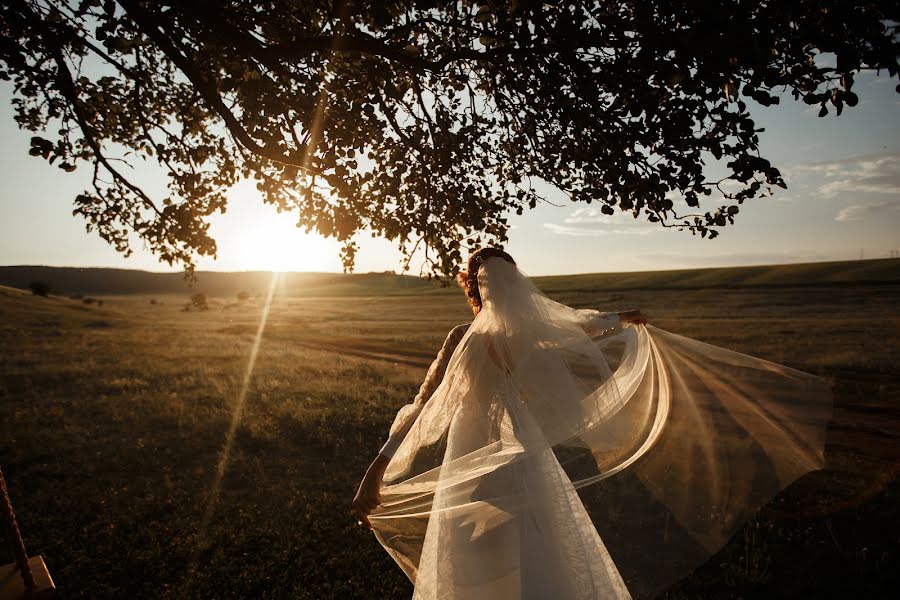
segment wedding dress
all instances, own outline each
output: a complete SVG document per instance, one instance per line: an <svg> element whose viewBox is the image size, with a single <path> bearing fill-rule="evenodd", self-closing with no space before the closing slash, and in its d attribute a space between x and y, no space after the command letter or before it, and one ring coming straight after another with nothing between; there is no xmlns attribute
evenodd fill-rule
<svg viewBox="0 0 900 600"><path fill-rule="evenodd" d="M617 315L573 308L548 299L516 266L500 258L488 258L477 272L483 307L472 322L451 329L415 400L399 410L381 454L392 457L384 476L381 505L369 516L375 535L415 585L415 599L587 599L653 596L707 559L766 501L801 475L822 467L825 431L832 407L831 390L822 378L648 326L619 323Z"/></svg>

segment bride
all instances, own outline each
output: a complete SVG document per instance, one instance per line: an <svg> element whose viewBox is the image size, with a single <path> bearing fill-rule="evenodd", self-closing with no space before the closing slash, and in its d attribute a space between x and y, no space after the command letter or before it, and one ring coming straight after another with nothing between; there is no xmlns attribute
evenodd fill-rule
<svg viewBox="0 0 900 600"><path fill-rule="evenodd" d="M710 557L765 502L801 475L822 467L825 431L832 405L830 389L822 378L650 327L641 311L613 313L574 309L546 298L501 249L487 248L474 252L460 278L475 315L473 322L452 328L415 399L397 413L389 437L360 484L351 508L415 585L414 598L483 599L551 598L557 600L653 596Z"/></svg>

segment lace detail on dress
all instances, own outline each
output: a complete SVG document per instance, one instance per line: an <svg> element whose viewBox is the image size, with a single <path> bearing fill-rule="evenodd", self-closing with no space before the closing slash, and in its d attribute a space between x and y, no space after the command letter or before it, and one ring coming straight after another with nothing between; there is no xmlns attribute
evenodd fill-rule
<svg viewBox="0 0 900 600"><path fill-rule="evenodd" d="M437 356L431 365L417 395L413 400L413 404L423 404L429 400L443 379L445 373L451 356L468 328L470 324L463 324L455 327L449 332Z"/></svg>
<svg viewBox="0 0 900 600"><path fill-rule="evenodd" d="M389 438L378 453L391 458L420 413L426 402L431 398L443 379L451 356L470 325L466 323L455 327L449 332L439 352L429 368L425 379L421 385L419 391L411 403L404 406L399 410L390 429Z"/></svg>

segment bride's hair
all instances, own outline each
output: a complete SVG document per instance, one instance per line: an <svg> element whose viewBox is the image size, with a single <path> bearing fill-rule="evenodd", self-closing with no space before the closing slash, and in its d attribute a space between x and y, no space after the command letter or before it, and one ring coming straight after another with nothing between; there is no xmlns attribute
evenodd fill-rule
<svg viewBox="0 0 900 600"><path fill-rule="evenodd" d="M478 285L477 278L478 269L485 260L492 257L500 257L515 265L515 260L506 252L500 248L490 247L486 247L478 250L471 254L468 261L466 270L460 272L457 276L457 280L460 286L463 287L474 312L476 314L482 309L482 301Z"/></svg>

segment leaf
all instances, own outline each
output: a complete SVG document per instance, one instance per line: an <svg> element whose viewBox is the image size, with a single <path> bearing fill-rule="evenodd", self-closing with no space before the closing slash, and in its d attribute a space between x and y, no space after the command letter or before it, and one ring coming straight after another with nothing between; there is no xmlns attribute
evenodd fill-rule
<svg viewBox="0 0 900 600"><path fill-rule="evenodd" d="M349 10L317 10L301 2L285 2L289 13L246 2L210 2L222 27L206 22L196 3L140 2L141 24L110 0L78 17L63 0L15 3L16 26L6 28L0 76L12 78L15 122L36 134L26 151L68 171L99 149L121 158L138 156L169 174L156 193L170 198L143 198L130 169L121 169L129 184L102 179L81 214L97 234L115 244L134 234L165 262L191 264L196 256L216 253L208 219L228 206L225 191L243 177L254 181L267 204L294 214L307 230L331 234L346 241L362 231L389 239L407 253L423 238L434 270L450 270L462 257L448 242L464 235L477 245L503 242L507 235L506 213L538 206L553 186L567 190L576 202L599 201L604 216L625 211L650 222L673 206L663 194L680 189L686 204L695 208L715 189L706 167L710 161L745 188L733 195L735 205L760 193L750 182L765 178L770 186L785 186L761 152L757 118L785 92L813 107L831 101L837 112L860 101L850 90L857 64L896 73L896 42L885 37L883 2L857 3L851 9L810 14L808 3L761 2L696 7L686 2L591 3L590 13L573 3L531 2L342 2ZM108 48L128 69L75 69L83 43ZM60 49L73 69L74 96L43 95L56 84L56 68L46 56ZM153 40L175 41L194 75L183 77ZM723 208L684 227L712 239L705 227L738 215L733 208ZM315 32L356 31L343 46L319 47ZM39 7L50 15L55 5L73 16L52 26L54 38L34 35L48 29ZM839 71L816 63L825 46L840 58ZM212 94L237 118L228 122ZM543 175L548 187L530 188ZM96 6L97 0L80 0L83 7ZM356 251L343 255L351 266ZM154 217L153 203L164 213Z"/></svg>
<svg viewBox="0 0 900 600"><path fill-rule="evenodd" d="M479 10L474 19L476 23L483 23L491 21L492 17L491 11L490 7L486 5L482 5Z"/></svg>
<svg viewBox="0 0 900 600"><path fill-rule="evenodd" d="M699 199L696 193L692 191L688 191L685 195L685 201L689 206L694 208L699 207L700 203L699 204Z"/></svg>

